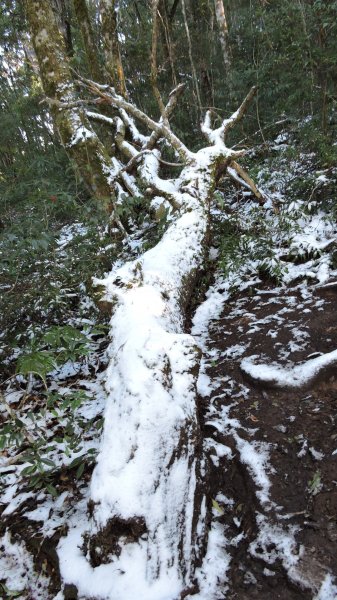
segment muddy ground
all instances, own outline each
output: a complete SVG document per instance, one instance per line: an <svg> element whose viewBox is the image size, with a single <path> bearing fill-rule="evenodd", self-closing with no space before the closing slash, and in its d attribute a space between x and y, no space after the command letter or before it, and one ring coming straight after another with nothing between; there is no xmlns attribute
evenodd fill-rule
<svg viewBox="0 0 337 600"><path fill-rule="evenodd" d="M220 320L213 322L209 334L209 347L217 357L209 362L207 374L217 385L209 398L203 398L203 424L205 436L232 449L232 458L213 456L212 478L212 497L219 495L219 507L224 513L217 518L223 523L226 537L235 541L227 549L231 556L228 591L222 595L228 600L243 600L254 598L261 600L289 600L314 598L327 571L337 576L337 370L324 373L320 381L310 389L292 390L278 390L251 384L239 369L244 356L259 355L264 362L276 361L280 365L291 363L299 364L315 353L324 353L337 349L337 287L323 288L299 285L291 289L278 289L264 285L259 289L253 288L227 302ZM269 503L262 503L251 469L242 461L235 438L237 434L252 445L268 444L269 464L266 468L271 483ZM273 541L257 543L261 521L293 532L300 558L296 572L287 565L284 555ZM227 425L222 432L219 422L222 414L237 419L242 427Z"/></svg>

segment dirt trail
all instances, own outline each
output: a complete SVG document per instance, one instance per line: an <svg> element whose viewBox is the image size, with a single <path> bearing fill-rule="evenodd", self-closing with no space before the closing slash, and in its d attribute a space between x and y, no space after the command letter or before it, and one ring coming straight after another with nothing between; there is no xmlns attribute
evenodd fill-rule
<svg viewBox="0 0 337 600"><path fill-rule="evenodd" d="M209 360L206 373L215 384L210 396L203 398L203 426L212 461L211 492L217 503L214 515L223 524L231 558L228 576L229 588L223 597L227 600L245 600L249 598L293 600L315 598L327 573L337 576L337 369L326 374L312 389L289 391L269 389L252 385L243 375L239 366L244 357L258 355L266 362L276 361L280 365L305 362L311 354L329 352L337 348L337 288L323 289L299 285L290 289L272 288L252 289L228 300L220 319L211 323L208 346L213 358Z"/></svg>

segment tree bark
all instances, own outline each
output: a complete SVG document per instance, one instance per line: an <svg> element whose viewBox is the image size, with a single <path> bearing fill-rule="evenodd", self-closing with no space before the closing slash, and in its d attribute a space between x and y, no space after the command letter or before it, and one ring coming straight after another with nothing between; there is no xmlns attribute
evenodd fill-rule
<svg viewBox="0 0 337 600"><path fill-rule="evenodd" d="M58 20L60 29L64 38L68 56L73 57L74 52L71 29L70 10L70 0L52 0L53 5L54 5Z"/></svg>
<svg viewBox="0 0 337 600"><path fill-rule="evenodd" d="M107 211L111 212L112 189L108 181L108 176L111 170L111 161L98 137L93 130L84 110L76 104L77 98L75 87L71 75L63 38L57 26L54 15L49 3L44 2L44 0L25 0L25 6L33 44L39 65L39 70L45 95L52 100L50 106L52 117L66 151L77 167L80 175L87 185L91 192L105 207ZM62 105L69 106L62 109Z"/></svg>
<svg viewBox="0 0 337 600"><path fill-rule="evenodd" d="M94 33L86 2L86 0L73 0L73 3L76 16L80 29L84 45L91 78L96 81L102 83L104 80L103 70L100 65L99 60L99 54L96 42L95 43Z"/></svg>
<svg viewBox="0 0 337 600"><path fill-rule="evenodd" d="M223 57L225 70L228 75L231 66L230 53L228 34L228 26L224 7L223 0L214 0L215 6L215 12L218 26L219 30L219 37L222 50Z"/></svg>
<svg viewBox="0 0 337 600"><path fill-rule="evenodd" d="M116 0L101 0L101 7L100 12L101 16L102 36L104 59L104 69L107 75L106 82L110 81L120 95L126 98L127 94L126 84L120 51L120 47L118 39L117 16L117 11Z"/></svg>

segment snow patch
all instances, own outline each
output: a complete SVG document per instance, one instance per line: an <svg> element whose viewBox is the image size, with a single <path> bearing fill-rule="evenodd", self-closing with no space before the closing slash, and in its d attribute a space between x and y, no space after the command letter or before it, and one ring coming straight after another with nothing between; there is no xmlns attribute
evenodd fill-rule
<svg viewBox="0 0 337 600"><path fill-rule="evenodd" d="M277 365L262 363L257 363L258 355L244 358L241 362L241 368L243 372L250 376L253 380L279 388L300 388L308 385L326 368L337 364L337 349L331 352L312 359L302 364L288 367L281 367Z"/></svg>

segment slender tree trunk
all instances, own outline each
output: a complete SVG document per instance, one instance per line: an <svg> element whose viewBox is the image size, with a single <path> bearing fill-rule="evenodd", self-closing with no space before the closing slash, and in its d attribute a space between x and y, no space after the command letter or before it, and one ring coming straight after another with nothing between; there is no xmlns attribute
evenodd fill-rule
<svg viewBox="0 0 337 600"><path fill-rule="evenodd" d="M172 40L171 35L172 31L171 22L168 16L168 9L167 0L160 0L158 10L159 8L159 17L160 19L163 37L163 46L166 52L168 60L170 64L173 86L176 87L177 85L177 80L175 64L173 48Z"/></svg>
<svg viewBox="0 0 337 600"><path fill-rule="evenodd" d="M218 26L219 30L219 37L222 50L223 57L225 68L226 73L229 73L231 65L230 54L229 42L228 35L228 26L224 7L223 0L214 0L215 6L215 12Z"/></svg>
<svg viewBox="0 0 337 600"><path fill-rule="evenodd" d="M201 113L202 105L200 91L197 73L193 56L192 42L188 22L186 8L185 0L181 0L182 4L182 9L186 34L187 41L188 45L188 50L190 61L192 74L192 78L194 86L195 94L199 110Z"/></svg>
<svg viewBox="0 0 337 600"><path fill-rule="evenodd" d="M118 39L117 16L117 0L101 0L101 6L100 10L102 31L102 36L104 59L104 69L107 75L107 81L111 81L117 92L124 97L127 97L126 84L120 51L120 47Z"/></svg>
<svg viewBox="0 0 337 600"><path fill-rule="evenodd" d="M102 83L104 80L103 71L99 62L99 55L96 42L95 41L93 29L86 2L86 0L73 0L74 7L76 16L80 29L84 45L91 78L95 81Z"/></svg>
<svg viewBox="0 0 337 600"><path fill-rule="evenodd" d="M306 41L305 45L308 59L309 74L311 82L311 91L310 110L312 116L314 112L313 102L315 82L314 69L314 63L311 50L311 41L307 26L306 18L305 5L303 5L301 0L298 0L297 3L299 8L302 25L304 35Z"/></svg>
<svg viewBox="0 0 337 600"><path fill-rule="evenodd" d="M108 182L108 176L111 169L111 162L102 144L93 130L84 110L76 104L77 98L75 87L71 77L64 41L56 23L55 17L50 5L43 0L25 0L25 6L33 44L39 65L39 69L45 95L50 99L50 107L55 126L59 133L63 145L77 167L81 176L94 196L103 203L107 210L111 209L112 190ZM61 106L67 104L67 109Z"/></svg>

